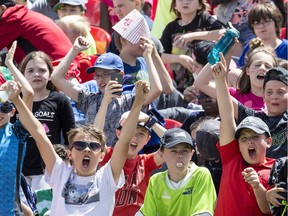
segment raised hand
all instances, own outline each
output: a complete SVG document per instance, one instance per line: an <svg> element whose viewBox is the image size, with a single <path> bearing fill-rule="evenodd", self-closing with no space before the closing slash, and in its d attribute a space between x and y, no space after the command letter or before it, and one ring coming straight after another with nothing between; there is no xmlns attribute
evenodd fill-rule
<svg viewBox="0 0 288 216"><path fill-rule="evenodd" d="M135 99L135 100L140 101L142 102L140 103L143 103L147 97L147 96L149 92L149 87L148 85L145 81L141 80L140 80L135 83L136 94Z"/></svg>
<svg viewBox="0 0 288 216"><path fill-rule="evenodd" d="M116 92L120 92L124 91L122 89L122 85L113 80L111 80L106 84L105 89L104 96L103 100L104 100L110 103L112 100L112 98L119 98L122 96L120 95L115 94Z"/></svg>
<svg viewBox="0 0 288 216"><path fill-rule="evenodd" d="M16 83L15 81L11 80L8 81L1 85L0 90L1 91L6 91L8 95L9 99L9 100L13 101L13 99L17 98L19 95L21 91L21 87L20 83Z"/></svg>
<svg viewBox="0 0 288 216"><path fill-rule="evenodd" d="M143 50L144 51L143 56L146 56L151 55L154 49L154 45L155 46L153 42L150 40L146 38L142 37L141 39L140 37L140 46Z"/></svg>
<svg viewBox="0 0 288 216"><path fill-rule="evenodd" d="M14 56L17 45L17 41L14 41L12 44L12 45L6 55L5 61L5 65L8 67L9 64L13 64Z"/></svg>
<svg viewBox="0 0 288 216"><path fill-rule="evenodd" d="M83 51L88 49L90 45L89 46L89 42L88 39L82 36L78 36L80 37L77 37L74 43L73 48L77 50L78 52Z"/></svg>
<svg viewBox="0 0 288 216"><path fill-rule="evenodd" d="M281 196L280 193L282 192L283 194L287 193L287 190L283 189L285 188L282 188L278 187L280 188L274 187L276 188L273 188L267 191L266 196L267 201L273 205L273 206L280 207L278 206L283 205L278 201L281 200L285 200L285 197Z"/></svg>
<svg viewBox="0 0 288 216"><path fill-rule="evenodd" d="M227 69L226 61L222 53L219 53L221 61L212 66L212 74L215 80L216 79L226 77L228 72Z"/></svg>

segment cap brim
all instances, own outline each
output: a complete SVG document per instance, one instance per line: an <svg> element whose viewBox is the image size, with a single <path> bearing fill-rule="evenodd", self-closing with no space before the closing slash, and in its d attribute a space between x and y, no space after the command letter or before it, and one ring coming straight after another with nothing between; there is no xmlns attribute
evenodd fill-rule
<svg viewBox="0 0 288 216"><path fill-rule="evenodd" d="M86 69L86 73L89 74L96 72L95 71L95 69L102 69L111 70L115 70L115 68L104 66L91 66L93 67L88 67L90 68ZM118 70L117 68L116 70Z"/></svg>
<svg viewBox="0 0 288 216"><path fill-rule="evenodd" d="M65 4L75 6L80 6L84 12L85 10L86 12L86 7L84 5L80 4L76 3L78 4L73 4L73 2L62 3L58 2L53 8L54 11L60 10L58 9L62 6L61 5Z"/></svg>
<svg viewBox="0 0 288 216"><path fill-rule="evenodd" d="M244 126L242 127L237 129L235 133L235 139L238 139L241 131L244 129L248 129L252 130L256 133L259 134L263 134L267 132L265 131L253 126Z"/></svg>
<svg viewBox="0 0 288 216"><path fill-rule="evenodd" d="M176 145L181 144L185 144L190 145L194 150L194 148L193 144L190 143L185 140L181 140L177 139L179 140L171 142L168 144L165 143L163 146L163 147L168 148L170 148Z"/></svg>

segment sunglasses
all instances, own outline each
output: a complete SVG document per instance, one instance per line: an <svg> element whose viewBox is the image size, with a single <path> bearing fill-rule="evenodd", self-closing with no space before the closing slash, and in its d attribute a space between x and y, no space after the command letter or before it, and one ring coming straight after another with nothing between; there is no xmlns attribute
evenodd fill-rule
<svg viewBox="0 0 288 216"><path fill-rule="evenodd" d="M91 149L89 150L95 151L99 151L101 148L101 144L100 144L96 142L88 142L80 141L76 141L72 143L72 149L74 146L76 150L81 151L87 148L88 147Z"/></svg>
<svg viewBox="0 0 288 216"><path fill-rule="evenodd" d="M4 113L5 114L6 114L12 111L13 107L13 105L11 103L7 102L0 104L0 112Z"/></svg>

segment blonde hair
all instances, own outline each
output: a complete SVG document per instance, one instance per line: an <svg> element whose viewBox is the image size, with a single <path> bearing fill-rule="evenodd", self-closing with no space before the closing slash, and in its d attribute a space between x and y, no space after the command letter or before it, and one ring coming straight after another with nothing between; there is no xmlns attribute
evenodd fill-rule
<svg viewBox="0 0 288 216"><path fill-rule="evenodd" d="M56 24L67 34L65 31L66 30L72 31L75 35L80 36L87 37L87 36L90 31L90 24L88 20L85 16L75 15L70 15L60 18L62 19L56 20ZM71 42L74 43L74 42L75 41Z"/></svg>

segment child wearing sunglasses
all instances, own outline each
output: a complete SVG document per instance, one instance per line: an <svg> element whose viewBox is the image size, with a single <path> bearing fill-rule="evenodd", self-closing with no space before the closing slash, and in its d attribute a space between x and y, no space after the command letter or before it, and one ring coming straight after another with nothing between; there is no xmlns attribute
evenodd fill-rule
<svg viewBox="0 0 288 216"><path fill-rule="evenodd" d="M114 204L114 194L124 183L124 175L122 170L128 153L128 144L136 130L138 116L149 91L147 84L142 81L136 83L136 96L128 118L122 129L122 133L119 140L115 146L111 159L104 167L97 171L98 162L103 161L105 145L105 137L103 133L90 125L83 126L70 130L68 134L69 148L70 150L68 154L73 164L72 166L66 164L56 153L43 127L40 123L27 108L19 96L19 89L10 94L10 98L21 113L25 112L25 117L20 115L20 120L30 133L35 140L38 148L45 163L47 172L46 174L49 179L49 183L53 191L53 197L50 215L83 215L87 216L102 215L112 215Z"/></svg>

